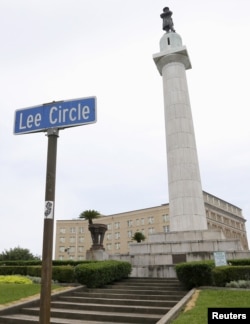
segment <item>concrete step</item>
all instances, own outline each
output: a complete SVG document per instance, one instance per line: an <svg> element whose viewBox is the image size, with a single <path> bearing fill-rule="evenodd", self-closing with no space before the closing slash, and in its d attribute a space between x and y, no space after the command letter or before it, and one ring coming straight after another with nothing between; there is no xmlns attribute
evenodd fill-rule
<svg viewBox="0 0 250 324"><path fill-rule="evenodd" d="M165 292L170 291L182 291L183 289L182 287L173 285L170 286L166 285L160 285L162 286L154 285L148 285L140 283L141 284L135 283L136 284L128 283L118 283L116 284L107 286L104 288L115 289L119 289L130 290L132 287L134 291L135 289L142 290L146 290L150 288L150 290L165 291Z"/></svg>
<svg viewBox="0 0 250 324"><path fill-rule="evenodd" d="M177 278L155 278L151 277L153 278L145 277L142 278L138 277L128 277L130 278L126 278L119 281L120 282L128 281L130 282L134 281L143 282L143 281L148 282L164 282L162 283L166 282L168 283L175 282L179 283L179 282Z"/></svg>
<svg viewBox="0 0 250 324"><path fill-rule="evenodd" d="M129 299L136 300L134 299L151 300L173 300L177 301L181 299L183 296L183 294L175 295L161 295L157 294L153 295L149 295L145 293L143 294L133 294L133 292L129 293L124 293L123 291L123 294L117 293L109 293L108 295L104 292L93 292L89 293L85 292L87 293L80 293L76 295L79 296L86 297L93 298L91 297L98 298L114 298Z"/></svg>
<svg viewBox="0 0 250 324"><path fill-rule="evenodd" d="M118 283L127 282L131 283L133 282L144 283L148 283L152 284L156 283L163 284L176 284L180 285L180 283L178 279L174 278L142 278L134 277L130 277L125 279L124 279L118 282Z"/></svg>
<svg viewBox="0 0 250 324"><path fill-rule="evenodd" d="M118 312L115 313L96 310L91 311L89 310L83 311L85 310L78 310L74 309L74 310L66 308L62 309L58 308L51 308L51 317L60 318L65 318L65 314L67 317L67 319L78 320L84 319L90 321L101 321L110 323L112 321L118 323L124 323L124 322L136 324L142 323L155 324L163 316L158 314L147 314L147 315L140 313L132 313L134 314ZM32 308L26 308L22 309L22 314L39 316L39 307L34 307Z"/></svg>
<svg viewBox="0 0 250 324"><path fill-rule="evenodd" d="M172 290L165 291L150 289L148 286L147 288L141 289L136 289L132 288L128 289L123 289L115 288L109 289L107 288L103 289L99 288L93 289L86 289L86 292L92 294L101 293L110 294L124 294L143 295L150 295L165 296L169 297L170 296L179 296L184 294L180 291Z"/></svg>
<svg viewBox="0 0 250 324"><path fill-rule="evenodd" d="M159 295L157 292L155 295L151 294L147 294L144 290L144 294L134 294L132 291L129 293L122 292L122 294L117 292L110 293L107 295L106 291L99 292L94 292L76 293L76 296L86 297L93 298L91 297L98 298L113 298L130 299L134 299L153 300L175 300L177 301L181 299L184 295L185 294L167 295L163 295L165 294Z"/></svg>
<svg viewBox="0 0 250 324"><path fill-rule="evenodd" d="M85 310L83 311L88 310L94 311L95 310L108 312L135 313L137 312L143 314L150 314L148 313L157 314L164 314L168 311L171 309L168 307L151 306L150 308L146 306L142 306L137 304L135 305L128 305L122 304L118 305L110 304L108 299L107 302L109 302L105 304L93 303L86 303L88 304L78 303L64 302L60 300L61 301L56 301L51 303L51 307L54 308L59 308Z"/></svg>
<svg viewBox="0 0 250 324"><path fill-rule="evenodd" d="M127 281L115 282L111 284L114 285L140 285L145 286L143 285L158 286L162 286L169 287L173 286L176 287L180 287L180 284L177 282L165 282L153 281L155 282L149 281L151 282L144 281L140 281L130 280L132 281Z"/></svg>
<svg viewBox="0 0 250 324"><path fill-rule="evenodd" d="M169 298L174 300L176 299L180 299L180 297L185 295L185 291L184 293L180 291L170 291L166 293L158 291L148 290L131 290L127 291L122 289L92 289L85 292L80 293L76 293L76 296L83 296L103 297L108 296L110 297L111 295L115 297L119 296L122 298L135 298L141 298L140 295L143 298L150 299L150 298L159 300L163 299L169 299Z"/></svg>
<svg viewBox="0 0 250 324"><path fill-rule="evenodd" d="M9 315L1 316L0 320L0 324L24 324L29 323L27 324L39 323L39 317L37 316L33 316L22 314L15 314L13 315ZM70 319L62 318L57 318L51 317L50 320L50 324L91 324L105 324L108 322L98 321L91 321L83 319L79 320ZM131 324L131 322L121 322L118 324ZM108 324L117 324L117 322L109 321Z"/></svg>
<svg viewBox="0 0 250 324"><path fill-rule="evenodd" d="M173 307L176 303L176 301L166 300L165 301L159 300L155 300L149 299L151 300L139 299L129 299L113 298L113 299L106 296L106 298L93 298L93 296L92 295L90 300L89 296L85 297L67 296L63 296L59 298L61 299L60 300L67 302L74 303L84 303L82 304L90 303L103 304L107 303L108 300L109 304L120 305L136 305L145 306L150 307L148 306L153 306L158 307L156 306L163 307Z"/></svg>
<svg viewBox="0 0 250 324"><path fill-rule="evenodd" d="M79 287L73 291L58 295L51 301L51 324L115 324L154 324L160 320L187 292L183 290L176 279L170 280L160 279L156 278L152 279L143 278L135 279L131 278L113 284L103 288L89 289L85 287ZM9 312L4 314L0 311L0 324L8 324L39 323L39 301L37 300L36 304L22 305L19 309L15 309L12 314Z"/></svg>

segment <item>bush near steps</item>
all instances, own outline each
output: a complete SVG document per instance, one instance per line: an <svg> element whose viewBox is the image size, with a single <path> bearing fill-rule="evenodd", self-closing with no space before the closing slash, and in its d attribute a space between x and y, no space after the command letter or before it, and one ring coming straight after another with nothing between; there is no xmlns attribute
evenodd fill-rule
<svg viewBox="0 0 250 324"><path fill-rule="evenodd" d="M215 263L211 260L207 261L200 261L180 263L175 266L176 272L178 278L187 289L190 289L194 287L205 286L213 286L224 287L232 281L246 280L250 280L250 259L240 259L238 260L228 260L228 266L223 266L215 267Z"/></svg>
<svg viewBox="0 0 250 324"><path fill-rule="evenodd" d="M61 283L77 283L85 285L88 287L100 287L118 280L128 277L131 271L131 263L119 261L112 260L108 261L97 261L78 262L75 264L71 262L71 265L52 265L52 280ZM19 265L0 265L0 276L14 275L18 275L34 277L41 277L41 265L21 265L21 262L19 260Z"/></svg>
<svg viewBox="0 0 250 324"><path fill-rule="evenodd" d="M94 288L101 287L108 284L128 277L131 271L131 264L127 262L124 262L112 260L113 261L104 261L96 263L76 266L75 271L75 275L78 282L85 285L90 288Z"/></svg>

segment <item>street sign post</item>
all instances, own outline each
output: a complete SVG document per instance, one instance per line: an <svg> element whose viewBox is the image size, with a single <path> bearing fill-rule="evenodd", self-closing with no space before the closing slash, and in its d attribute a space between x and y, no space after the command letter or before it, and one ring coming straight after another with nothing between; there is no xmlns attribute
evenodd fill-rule
<svg viewBox="0 0 250 324"><path fill-rule="evenodd" d="M59 101L23 109L16 110L15 114L14 131L15 135L21 134L46 131L51 128L60 129L82 125L96 122L96 97L91 97L87 98L83 98L64 101Z"/></svg>
<svg viewBox="0 0 250 324"><path fill-rule="evenodd" d="M49 129L47 132L48 139L47 158L46 180L45 197L44 225L43 238L42 264L41 279L40 305L39 322L41 324L46 324L50 323L51 303L51 292L52 270L52 262L53 240L54 216L56 173L57 140L59 131L56 129Z"/></svg>
<svg viewBox="0 0 250 324"><path fill-rule="evenodd" d="M51 283L52 273L53 230L54 222L55 192L56 172L57 139L59 135L59 130L62 129L96 122L96 97L85 98L53 102L46 104L23 109L16 110L15 114L14 131L15 135L37 132L47 132L48 139L47 162L46 178L45 201L44 223L43 242L42 264L41 281L40 306L39 324L50 324Z"/></svg>

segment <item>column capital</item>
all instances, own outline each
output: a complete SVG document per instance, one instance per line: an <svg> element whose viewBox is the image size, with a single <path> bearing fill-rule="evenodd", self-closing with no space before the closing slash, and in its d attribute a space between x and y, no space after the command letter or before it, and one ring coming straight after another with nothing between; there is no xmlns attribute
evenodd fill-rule
<svg viewBox="0 0 250 324"><path fill-rule="evenodd" d="M162 51L153 55L153 58L156 65L160 74L161 76L162 74L162 70L164 66L170 63L177 62L182 63L185 67L186 70L192 68L191 64L187 50L185 46L180 47L182 48L178 48L178 50L174 49L172 50Z"/></svg>

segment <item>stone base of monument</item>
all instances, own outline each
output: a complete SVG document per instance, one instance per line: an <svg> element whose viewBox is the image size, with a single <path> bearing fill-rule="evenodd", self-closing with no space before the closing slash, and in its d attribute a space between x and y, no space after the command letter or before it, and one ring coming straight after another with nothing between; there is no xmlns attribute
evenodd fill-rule
<svg viewBox="0 0 250 324"><path fill-rule="evenodd" d="M134 243L130 244L130 250L128 255L112 256L112 259L122 260L130 262L132 265L131 277L176 277L175 264L182 262L198 261L205 260L214 260L214 252L225 252L227 259L233 259L250 258L250 251L243 250L242 245L239 239L226 239L221 231L211 230L207 230L205 231L188 231L178 232L158 233L152 234L148 236L148 242L144 243Z"/></svg>
<svg viewBox="0 0 250 324"><path fill-rule="evenodd" d="M109 254L103 249L91 249L86 251L86 260L94 260L99 261L108 260L109 258Z"/></svg>

